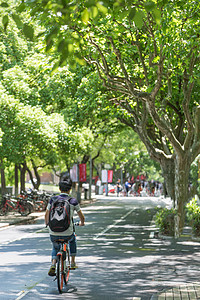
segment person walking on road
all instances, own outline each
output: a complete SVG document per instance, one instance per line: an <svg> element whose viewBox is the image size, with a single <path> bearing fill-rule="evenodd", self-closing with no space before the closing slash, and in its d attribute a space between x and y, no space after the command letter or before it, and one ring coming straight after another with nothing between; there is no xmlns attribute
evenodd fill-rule
<svg viewBox="0 0 200 300"><path fill-rule="evenodd" d="M70 211L69 215L69 224L67 229L63 231L59 230L59 232L53 231L49 228L50 239L52 243L53 248L52 249L52 264L47 275L52 276L56 276L56 270L57 254L60 249L60 244L55 241L61 239L69 242L69 246L71 259L71 268L73 269L77 268L75 261L76 254L77 250L76 239L74 228L73 219L74 211L76 211L79 217L80 221L79 226L84 226L85 222L85 218L82 212L78 202L75 198L69 197L69 195L72 185L72 181L67 178L59 182L60 196L53 196L50 200L47 207L45 215L45 222L46 226L51 225L49 224L50 212L52 206L58 199L62 199L62 201L68 201Z"/></svg>
<svg viewBox="0 0 200 300"><path fill-rule="evenodd" d="M117 191L117 197L118 197L120 192L122 189L121 185L121 181L119 178L116 185Z"/></svg>
<svg viewBox="0 0 200 300"><path fill-rule="evenodd" d="M131 188L131 184L130 180L127 180L125 183L126 196L128 196L129 191Z"/></svg>

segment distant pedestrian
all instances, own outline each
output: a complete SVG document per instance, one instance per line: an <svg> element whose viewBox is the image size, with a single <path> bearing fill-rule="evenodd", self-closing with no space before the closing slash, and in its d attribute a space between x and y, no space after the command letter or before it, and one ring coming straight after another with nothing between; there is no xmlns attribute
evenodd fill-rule
<svg viewBox="0 0 200 300"><path fill-rule="evenodd" d="M121 190L122 192L121 181L119 178L116 185L117 191L117 195L118 197Z"/></svg>
<svg viewBox="0 0 200 300"><path fill-rule="evenodd" d="M127 180L125 183L126 196L128 196L129 191L131 188L131 184L130 180Z"/></svg>

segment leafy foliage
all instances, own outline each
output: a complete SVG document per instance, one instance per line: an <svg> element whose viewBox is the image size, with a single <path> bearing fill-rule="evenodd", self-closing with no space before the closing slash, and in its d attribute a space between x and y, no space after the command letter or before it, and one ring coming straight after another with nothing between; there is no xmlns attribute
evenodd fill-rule
<svg viewBox="0 0 200 300"><path fill-rule="evenodd" d="M163 208L159 210L158 211L155 216L155 223L158 227L161 234L167 235L174 236L174 226L175 228L174 218L176 214L176 210L172 208L173 209Z"/></svg>
<svg viewBox="0 0 200 300"><path fill-rule="evenodd" d="M194 197L186 206L186 212L187 218L189 221L192 227L193 234L196 236L200 236L200 207L197 203L197 201Z"/></svg>

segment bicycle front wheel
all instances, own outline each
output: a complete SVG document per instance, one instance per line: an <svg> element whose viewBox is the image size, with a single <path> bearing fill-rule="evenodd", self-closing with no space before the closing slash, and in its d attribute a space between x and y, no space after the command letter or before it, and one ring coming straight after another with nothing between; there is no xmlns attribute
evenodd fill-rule
<svg viewBox="0 0 200 300"><path fill-rule="evenodd" d="M57 282L59 293L62 293L63 287L63 282L66 282L66 277L65 273L63 260L61 255L58 256L57 267Z"/></svg>

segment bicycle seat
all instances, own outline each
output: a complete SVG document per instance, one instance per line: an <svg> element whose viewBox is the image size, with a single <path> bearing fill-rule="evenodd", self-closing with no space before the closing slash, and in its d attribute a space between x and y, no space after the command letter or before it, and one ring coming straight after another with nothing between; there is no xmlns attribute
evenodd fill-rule
<svg viewBox="0 0 200 300"><path fill-rule="evenodd" d="M54 241L57 243L69 243L63 239L59 239Z"/></svg>

